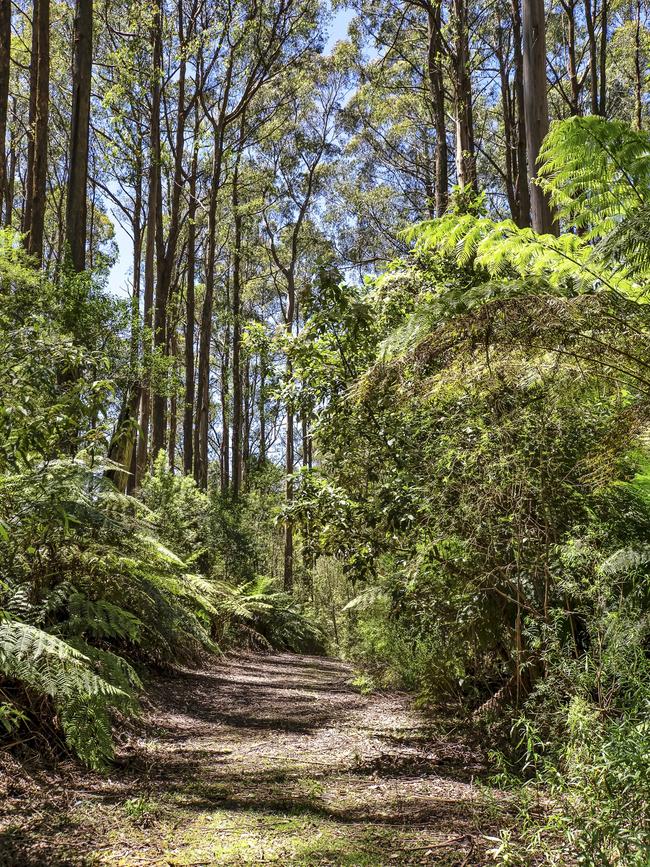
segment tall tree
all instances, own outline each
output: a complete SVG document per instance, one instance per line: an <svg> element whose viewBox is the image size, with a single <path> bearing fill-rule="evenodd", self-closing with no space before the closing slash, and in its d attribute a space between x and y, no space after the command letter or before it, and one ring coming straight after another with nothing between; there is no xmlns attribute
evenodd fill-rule
<svg viewBox="0 0 650 867"><path fill-rule="evenodd" d="M589 69L591 104L591 114L605 116L607 108L607 52L609 17L609 5L608 0L601 0L600 10L598 10L595 0L584 0L584 16L588 37Z"/></svg>
<svg viewBox="0 0 650 867"><path fill-rule="evenodd" d="M299 90L293 94L288 114L291 121L283 139L271 149L269 175L275 179L266 194L272 204L263 213L266 232L268 256L273 269L280 298L285 332L290 341L297 324L300 265L305 256L305 233L310 212L323 179L323 167L332 151L332 140L335 133L339 97L345 86L345 76L325 66L314 75L313 96L305 105L301 103ZM285 441L285 499L289 506L294 499L295 442L295 424L296 408L290 386L285 408L286 418ZM285 523L283 578L285 590L292 591L294 579L294 526L289 518ZM285 379L290 385L293 375L293 362L289 352L285 362Z"/></svg>
<svg viewBox="0 0 650 867"><path fill-rule="evenodd" d="M514 88L517 116L517 160L516 197L518 209L515 219L520 227L527 227L531 225L530 204L530 195L527 164L527 147L524 84L524 67L522 45L522 24L520 0L511 0L511 13L513 44Z"/></svg>
<svg viewBox="0 0 650 867"><path fill-rule="evenodd" d="M6 153L6 140L9 100L10 59L11 55L11 0L0 0L0 56L1 60L0 65L0 223L2 219L3 206L6 198L6 191L8 180L6 168L7 164Z"/></svg>
<svg viewBox="0 0 650 867"><path fill-rule="evenodd" d="M445 94L442 61L443 44L442 29L441 2L429 2L425 0L424 6L427 19L427 74L435 132L435 216L442 216L447 208L449 180L448 175L448 155L445 107Z"/></svg>
<svg viewBox="0 0 650 867"><path fill-rule="evenodd" d="M470 69L469 33L468 12L466 0L452 0L453 48L450 53L454 91L454 100L456 131L456 167L457 181L460 187L476 186L477 182L471 77Z"/></svg>
<svg viewBox="0 0 650 867"><path fill-rule="evenodd" d="M241 357L242 315L242 236L243 218L240 206L240 166L245 134L245 112L241 119L237 153L232 182L232 203L234 231L232 258L232 321L233 325L232 348L232 379L233 385L232 408L232 461L231 486L233 497L239 497L243 476L242 459L243 450L242 443L244 410L243 402Z"/></svg>
<svg viewBox="0 0 650 867"><path fill-rule="evenodd" d="M66 234L71 266L77 273L85 270L87 218L87 197L92 59L93 0L77 0L75 10L73 68L72 73L73 89L67 205L66 212Z"/></svg>
<svg viewBox="0 0 650 867"><path fill-rule="evenodd" d="M304 27L318 15L318 8L309 3L297 0L287 0L277 4L241 4L228 7L224 16L222 34L209 59L200 57L201 76L206 85L201 91L200 96L205 115L212 128L213 147L208 212L205 292L200 318L198 371L196 395L196 416L194 449L195 477L200 487L207 488L209 459L210 361L215 291L219 193L224 182L224 156L230 130L247 108L271 82L277 82L311 53L319 38L317 29ZM266 111L273 113L275 100L269 99Z"/></svg>
<svg viewBox="0 0 650 867"><path fill-rule="evenodd" d="M161 154L160 121L162 59L162 29L161 10L155 7L151 31L152 59L152 93L149 138L149 161L145 256L144 291L145 363L150 369L152 364L150 339L154 323L154 300L156 265L156 247L158 232L158 225L160 186L160 160ZM149 432L151 409L151 369L144 375L149 377L149 381L143 383L140 399L139 432L137 451L137 479L139 483L145 472L149 456Z"/></svg>
<svg viewBox="0 0 650 867"><path fill-rule="evenodd" d="M183 467L186 475L192 475L194 464L194 415L195 393L195 327L196 307L195 292L196 270L196 249L197 241L196 220L198 205L197 188L200 118L198 106L195 106L195 115L188 198L187 262L186 277L185 338L185 380L183 426Z"/></svg>
<svg viewBox="0 0 650 867"><path fill-rule="evenodd" d="M195 92L190 101L186 101L186 85L188 53L187 43L193 35L198 3L194 0L189 16L189 27L185 27L185 13L183 1L177 4L177 34L180 58L176 78L177 93L175 115L176 121L175 132L171 137L170 145L173 156L173 169L168 217L166 221L168 230L157 272L154 326L154 345L159 354L166 355L171 345L167 334L167 321L173 275L177 264L178 242L180 234L182 195L184 176L184 152L186 119L199 95ZM152 450L154 454L164 447L166 424L166 397L163 389L154 389L152 416ZM163 203L158 202L159 212Z"/></svg>
<svg viewBox="0 0 650 867"><path fill-rule="evenodd" d="M544 0L523 0L523 44L524 100L528 167L530 189L532 228L539 233L550 233L554 229L552 211L547 197L536 182L537 172L537 160L542 142L548 131L549 125L546 67L546 48Z"/></svg>
<svg viewBox="0 0 650 867"><path fill-rule="evenodd" d="M34 0L32 27L32 54L30 64L30 151L28 159L24 229L26 236L26 247L28 252L41 262L43 257L43 250L46 198L49 122L50 35L50 0Z"/></svg>

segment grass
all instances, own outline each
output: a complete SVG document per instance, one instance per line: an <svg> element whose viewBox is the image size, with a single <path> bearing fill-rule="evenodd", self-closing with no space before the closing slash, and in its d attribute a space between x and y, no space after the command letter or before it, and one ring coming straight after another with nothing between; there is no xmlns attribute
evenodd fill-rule
<svg viewBox="0 0 650 867"><path fill-rule="evenodd" d="M198 815L178 807L172 810L161 805L159 812L166 815L152 827L128 828L123 826L114 830L110 847L94 854L98 864L122 867L157 864L184 867L192 865L257 865L261 863L300 865L304 867L333 864L353 867L376 867L398 863L414 863L406 857L414 834L408 830L387 830L344 824L318 816L305 809L296 816L292 811L263 813L256 809L233 811L229 809L215 809ZM156 853L152 853L150 843L153 832L157 840ZM422 852L416 863L422 863Z"/></svg>

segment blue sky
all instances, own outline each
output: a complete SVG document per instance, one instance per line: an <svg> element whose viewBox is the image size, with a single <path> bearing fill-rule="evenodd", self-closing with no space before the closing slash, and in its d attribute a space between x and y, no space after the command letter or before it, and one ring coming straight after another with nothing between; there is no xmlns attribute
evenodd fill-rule
<svg viewBox="0 0 650 867"><path fill-rule="evenodd" d="M130 279L132 268L132 242L129 236L120 223L116 214L111 213L115 229L115 239L118 249L118 258L109 275L108 284L109 291L123 297L130 294ZM336 42L346 38L348 26L354 14L350 8L343 8L335 11L331 24L329 36L325 50L327 54L331 51Z"/></svg>

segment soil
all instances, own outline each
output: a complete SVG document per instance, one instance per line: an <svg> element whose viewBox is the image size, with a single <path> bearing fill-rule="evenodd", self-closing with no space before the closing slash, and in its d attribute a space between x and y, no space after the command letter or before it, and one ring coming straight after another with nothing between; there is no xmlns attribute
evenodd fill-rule
<svg viewBox="0 0 650 867"><path fill-rule="evenodd" d="M174 865L361 865L432 864L462 867L495 863L487 852L508 808L502 795L482 782L486 769L481 750L450 723L433 722L415 710L409 697L400 693L362 695L350 685L354 671L344 662L310 656L246 654L150 681L143 717L123 735L114 769L107 775L92 774L71 763L48 769L31 759L4 758L0 764L0 866L75 865Z"/></svg>

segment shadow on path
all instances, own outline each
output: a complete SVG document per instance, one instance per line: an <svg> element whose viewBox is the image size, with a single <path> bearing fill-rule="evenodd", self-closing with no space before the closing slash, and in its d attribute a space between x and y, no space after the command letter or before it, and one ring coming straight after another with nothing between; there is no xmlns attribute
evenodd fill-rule
<svg viewBox="0 0 650 867"><path fill-rule="evenodd" d="M430 737L427 722L410 707L408 697L401 694L360 695L349 686L351 667L336 660L305 656L249 654L213 663L201 671L185 670L149 683L146 715L120 747L115 771L104 777L66 766L56 773L21 771L23 776L0 810L0 865L110 864L133 865L264 864L429 864L466 865L486 863L484 835L495 822L495 801L487 802L473 783L485 771L480 757L465 742Z"/></svg>

